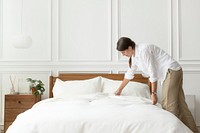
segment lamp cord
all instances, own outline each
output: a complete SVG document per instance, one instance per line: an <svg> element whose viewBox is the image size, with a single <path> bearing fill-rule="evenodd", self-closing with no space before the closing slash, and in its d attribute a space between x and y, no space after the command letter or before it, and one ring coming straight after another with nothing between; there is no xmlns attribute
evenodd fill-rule
<svg viewBox="0 0 200 133"><path fill-rule="evenodd" d="M23 17L23 0L21 0L21 35L22 33L23 28L22 30Z"/></svg>

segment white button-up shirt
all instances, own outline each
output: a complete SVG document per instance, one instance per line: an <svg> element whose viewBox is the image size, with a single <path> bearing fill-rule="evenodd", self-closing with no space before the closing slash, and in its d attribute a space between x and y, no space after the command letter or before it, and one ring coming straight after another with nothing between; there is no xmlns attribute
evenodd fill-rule
<svg viewBox="0 0 200 133"><path fill-rule="evenodd" d="M168 69L176 70L180 70L181 68L177 61L176 61L168 54L164 51L158 47L154 45L142 44L138 44L140 45L135 45L135 56L132 56L132 64L130 69L129 67L125 75L125 79L130 79L134 78L134 75L137 69L141 70L144 74L149 76L149 78L150 82L154 82L159 81L163 82L167 73Z"/></svg>

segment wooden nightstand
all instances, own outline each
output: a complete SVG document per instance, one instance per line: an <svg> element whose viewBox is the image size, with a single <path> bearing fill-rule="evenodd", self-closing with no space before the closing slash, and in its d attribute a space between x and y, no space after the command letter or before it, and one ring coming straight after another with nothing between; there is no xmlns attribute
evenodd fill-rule
<svg viewBox="0 0 200 133"><path fill-rule="evenodd" d="M19 114L29 109L36 103L41 100L41 95L35 96L36 95L22 94L17 95L7 94L9 95L5 95L5 103L4 120L4 132L6 132L7 128L10 126L17 116Z"/></svg>

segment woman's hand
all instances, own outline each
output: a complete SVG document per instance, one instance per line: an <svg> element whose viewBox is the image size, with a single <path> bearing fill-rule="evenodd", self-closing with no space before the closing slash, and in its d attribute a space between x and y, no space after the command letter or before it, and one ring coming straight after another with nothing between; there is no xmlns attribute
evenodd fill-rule
<svg viewBox="0 0 200 133"><path fill-rule="evenodd" d="M157 94L151 94L152 105L153 104L154 106L157 102L158 101Z"/></svg>
<svg viewBox="0 0 200 133"><path fill-rule="evenodd" d="M116 89L115 95L120 95L123 89L128 83L130 80L129 79L125 79L125 77L117 90Z"/></svg>
<svg viewBox="0 0 200 133"><path fill-rule="evenodd" d="M117 89L117 92L116 90L115 95L120 95L122 91L121 89Z"/></svg>

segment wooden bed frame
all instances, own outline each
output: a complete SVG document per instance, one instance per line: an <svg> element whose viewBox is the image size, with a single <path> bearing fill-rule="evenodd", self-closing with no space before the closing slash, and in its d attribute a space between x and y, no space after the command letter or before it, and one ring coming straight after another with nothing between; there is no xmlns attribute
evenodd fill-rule
<svg viewBox="0 0 200 133"><path fill-rule="evenodd" d="M65 73L60 73L62 74L58 74L60 75L56 77L50 76L49 81L49 98L52 98L53 97L53 93L52 92L54 84L56 80L56 78L58 78L64 81L73 80L83 80L93 78L99 76L100 76L111 79L116 80L123 80L124 78L124 74L88 74L80 73L82 74L77 73L73 74ZM151 89L151 85L148 79L149 78L144 77L140 74L136 74L134 75L135 77L130 81L135 81L147 84L150 86Z"/></svg>

